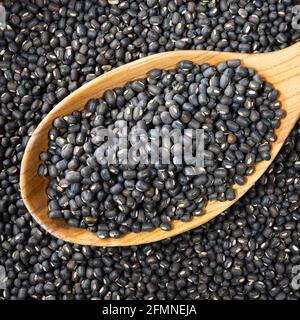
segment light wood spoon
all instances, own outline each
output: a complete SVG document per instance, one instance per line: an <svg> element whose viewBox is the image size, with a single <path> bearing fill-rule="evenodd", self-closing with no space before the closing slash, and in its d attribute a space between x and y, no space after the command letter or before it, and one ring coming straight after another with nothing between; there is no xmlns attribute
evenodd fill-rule
<svg viewBox="0 0 300 320"><path fill-rule="evenodd" d="M251 188L267 169L278 153L287 137L300 116L300 42L290 47L273 53L251 54L229 53L196 50L168 52L153 55L119 67L101 76L86 84L68 96L62 101L46 116L33 133L27 145L21 166L20 186L23 199L28 210L40 225L54 236L66 241L83 245L104 246L124 246L144 244L157 241L180 234L203 224L225 211ZM49 218L47 205L49 201L46 192L48 178L37 176L37 170L40 163L39 154L47 149L48 141L48 131L52 128L52 123L55 118L67 115L76 110L83 110L89 99L101 97L106 90L123 86L128 82L135 79L144 78L150 70L155 68L166 69L174 69L180 60L189 60L197 64L209 63L213 65L232 59L241 59L244 66L252 67L267 81L280 91L279 99L287 115L282 121L280 127L276 130L277 140L272 144L270 160L258 163L253 174L247 178L246 184L242 186L234 185L233 187L236 192L236 198L232 201L221 202L217 201L208 201L204 216L194 217L190 222L172 221L172 231L164 231L158 228L150 232L130 233L118 238L99 239L96 234L85 229L71 227L63 220L53 220Z"/></svg>

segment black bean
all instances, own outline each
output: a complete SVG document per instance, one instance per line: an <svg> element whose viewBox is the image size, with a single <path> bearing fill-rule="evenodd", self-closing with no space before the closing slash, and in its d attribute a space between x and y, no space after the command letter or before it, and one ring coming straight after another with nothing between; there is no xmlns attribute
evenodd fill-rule
<svg viewBox="0 0 300 320"><path fill-rule="evenodd" d="M81 176L80 172L74 171L68 171L65 176L67 181L70 183L76 183L81 181L82 180L82 176Z"/></svg>
<svg viewBox="0 0 300 320"><path fill-rule="evenodd" d="M244 177L239 175L235 175L234 179L235 183L239 184L240 185L246 184L244 183L246 182Z"/></svg>
<svg viewBox="0 0 300 320"><path fill-rule="evenodd" d="M151 231L155 228L154 227L152 223L143 223L141 227L141 230L144 231Z"/></svg>
<svg viewBox="0 0 300 320"><path fill-rule="evenodd" d="M55 211L50 211L49 213L49 217L52 219L56 219L63 218L63 215L61 211L59 210L53 210Z"/></svg>
<svg viewBox="0 0 300 320"><path fill-rule="evenodd" d="M73 153L74 146L70 143L66 144L63 148L62 146L61 155L64 159L68 160L72 157Z"/></svg>
<svg viewBox="0 0 300 320"><path fill-rule="evenodd" d="M180 108L179 107L175 105L171 105L169 108L169 112L171 116L173 119L177 119L180 118L181 114Z"/></svg>
<svg viewBox="0 0 300 320"><path fill-rule="evenodd" d="M231 188L230 188L226 190L226 196L225 194L226 200L229 200L230 201L235 199L235 193L233 189Z"/></svg>
<svg viewBox="0 0 300 320"><path fill-rule="evenodd" d="M141 180L139 180L136 184L136 189L141 192L146 192L150 187L151 186L147 183Z"/></svg>
<svg viewBox="0 0 300 320"><path fill-rule="evenodd" d="M235 122L231 120L227 120L226 123L227 126L229 130L233 132L237 132L239 129L239 125Z"/></svg>
<svg viewBox="0 0 300 320"><path fill-rule="evenodd" d="M118 183L116 184L110 188L110 190L111 194L115 195L121 193L121 192L123 189L123 185L120 183Z"/></svg>
<svg viewBox="0 0 300 320"><path fill-rule="evenodd" d="M118 230L110 230L109 232L109 236L112 238L119 238L121 234Z"/></svg>

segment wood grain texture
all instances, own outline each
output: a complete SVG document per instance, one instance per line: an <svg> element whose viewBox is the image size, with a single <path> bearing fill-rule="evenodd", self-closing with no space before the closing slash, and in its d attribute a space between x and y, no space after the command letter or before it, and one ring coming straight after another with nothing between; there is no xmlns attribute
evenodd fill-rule
<svg viewBox="0 0 300 320"><path fill-rule="evenodd" d="M45 229L54 236L63 240L83 245L104 246L123 246L143 244L158 241L187 231L197 227L212 219L227 209L251 188L262 175L277 155L283 144L299 117L300 111L300 42L286 49L272 53L254 54L227 53L195 50L171 52L156 54L125 65L115 69L101 76L86 84L68 96L62 101L46 116L33 133L27 145L21 166L20 181L21 192L25 205L36 221ZM287 116L282 121L280 128L276 130L277 141L272 144L271 155L271 160L261 162L256 165L255 172L247 178L247 183L242 186L233 185L237 196L235 200L223 202L213 201L208 202L204 216L194 217L190 222L172 221L172 231L163 231L158 228L150 232L132 233L127 234L117 239L99 239L96 234L86 230L69 226L62 220L53 220L48 217L47 198L46 189L48 182L47 178L38 176L37 169L40 163L39 154L47 149L48 141L48 132L52 125L52 121L57 117L67 115L76 110L82 110L89 99L98 98L107 90L122 86L135 79L144 78L152 68L169 69L174 69L180 60L189 60L199 64L207 62L214 65L229 59L241 59L244 66L252 67L267 81L273 84L280 92L279 100L282 104L282 108L287 112Z"/></svg>

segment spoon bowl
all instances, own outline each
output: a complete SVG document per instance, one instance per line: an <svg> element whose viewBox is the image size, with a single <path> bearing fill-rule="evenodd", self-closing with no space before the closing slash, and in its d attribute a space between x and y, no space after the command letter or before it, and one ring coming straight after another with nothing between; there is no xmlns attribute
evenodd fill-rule
<svg viewBox="0 0 300 320"><path fill-rule="evenodd" d="M298 119L300 114L300 42L288 48L279 51L268 53L248 54L206 51L199 50L177 51L156 54L119 67L93 80L79 88L64 99L44 118L33 133L27 145L21 165L20 182L21 194L27 208L36 221L48 232L54 236L63 240L81 245L104 246L124 246L144 244L157 241L177 235L200 226L225 211L250 189L263 174L275 158ZM101 239L94 233L85 229L72 227L62 219L56 220L49 218L48 211L48 199L46 191L49 180L45 177L38 176L37 171L41 162L39 154L47 149L48 141L48 132L52 127L52 123L55 118L67 115L76 110L79 111L84 109L87 102L91 99L101 97L106 90L124 86L128 82L146 77L149 71L156 68L163 69L174 69L181 60L189 60L196 64L208 63L214 65L230 59L240 59L245 67L251 67L266 81L270 82L280 93L279 99L287 115L281 122L280 127L274 131L278 139L271 145L271 160L263 161L256 164L254 173L246 178L246 184L241 186L233 185L236 195L235 200L222 202L218 201L209 201L206 206L204 215L192 218L188 223L177 220L171 222L172 230L166 231L157 228L150 232L128 233L119 238L113 238Z"/></svg>

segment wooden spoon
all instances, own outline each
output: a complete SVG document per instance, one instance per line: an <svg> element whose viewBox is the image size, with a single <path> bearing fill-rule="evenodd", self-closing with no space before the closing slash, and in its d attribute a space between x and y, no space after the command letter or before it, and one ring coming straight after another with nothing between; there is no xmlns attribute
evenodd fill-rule
<svg viewBox="0 0 300 320"><path fill-rule="evenodd" d="M247 54L193 50L185 51L178 51L156 54L119 67L101 76L86 84L68 96L62 101L46 116L33 133L27 145L21 166L21 173L20 182L22 197L27 208L38 223L47 231L56 237L67 241L83 245L104 246L123 246L144 244L157 241L180 234L203 224L225 211L251 188L267 169L278 153L287 137L300 116L300 42L288 48L271 53L253 54ZM101 97L106 90L123 86L130 81L145 77L150 70L155 68L166 69L174 69L180 60L189 60L197 64L209 63L215 65L223 61L232 59L241 59L244 66L253 68L267 81L273 84L280 92L280 100L287 115L282 121L280 128L276 130L277 140L272 145L270 160L261 162L256 165L254 173L248 177L245 185L241 186L233 185L237 197L232 201L221 202L217 201L208 201L204 216L194 217L190 222L172 221L172 231L164 231L158 228L150 232L130 233L118 238L99 239L96 234L85 229L71 227L63 220L53 220L49 218L47 205L49 201L46 192L48 178L37 176L37 170L40 163L39 154L47 149L48 141L48 132L55 118L67 115L76 110L83 110L89 99Z"/></svg>

